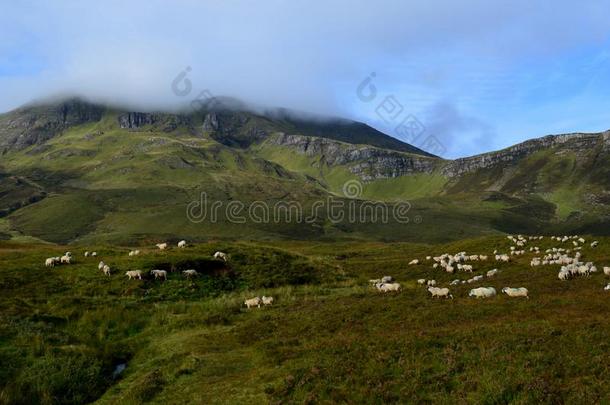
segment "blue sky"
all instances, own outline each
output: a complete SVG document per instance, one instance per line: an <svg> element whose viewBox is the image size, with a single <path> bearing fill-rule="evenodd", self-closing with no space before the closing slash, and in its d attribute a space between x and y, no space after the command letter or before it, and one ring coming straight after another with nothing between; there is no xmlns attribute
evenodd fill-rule
<svg viewBox="0 0 610 405"><path fill-rule="evenodd" d="M465 156L505 147L525 139L555 133L600 131L610 129L610 25L606 22L610 9L610 1L589 1L583 4L565 1L462 1L432 0L425 2L386 0L234 1L58 1L26 1L3 4L0 19L0 112L9 110L34 99L65 94L79 94L98 101L123 103L141 109L178 107L205 90L210 94L233 96L258 105L279 106L364 121L390 134L405 138L396 128L405 119L414 119L422 125L421 137L404 139L423 146L427 139L436 139L443 157ZM171 83L188 65L193 91L185 96L176 96L171 90ZM358 97L357 88L372 72L376 98L366 103ZM389 97L394 102L391 116L379 114Z"/></svg>

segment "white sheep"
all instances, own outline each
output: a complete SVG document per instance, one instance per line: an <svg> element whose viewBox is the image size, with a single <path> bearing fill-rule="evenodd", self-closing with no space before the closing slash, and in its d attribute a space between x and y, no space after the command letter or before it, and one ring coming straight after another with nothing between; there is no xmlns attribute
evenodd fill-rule
<svg viewBox="0 0 610 405"><path fill-rule="evenodd" d="M107 265L105 265L102 270L105 275L110 276L111 274L111 270L109 266Z"/></svg>
<svg viewBox="0 0 610 405"><path fill-rule="evenodd" d="M45 261L45 266L48 267L54 267L56 263L55 257L51 257L53 258L47 258Z"/></svg>
<svg viewBox="0 0 610 405"><path fill-rule="evenodd" d="M498 269L495 269L488 271L486 274L487 277L491 277L495 276L498 272Z"/></svg>
<svg viewBox="0 0 610 405"><path fill-rule="evenodd" d="M189 270L184 270L183 273L187 278L190 278L198 276L198 274L196 270L192 269L187 269Z"/></svg>
<svg viewBox="0 0 610 405"><path fill-rule="evenodd" d="M410 265L417 265L419 264L419 260L418 259L414 259L410 261L409 264Z"/></svg>
<svg viewBox="0 0 610 405"><path fill-rule="evenodd" d="M426 284L426 279L419 279L418 278L417 283L421 285Z"/></svg>
<svg viewBox="0 0 610 405"><path fill-rule="evenodd" d="M98 269L101 270L102 270L105 265L106 264L102 261L100 261L98 265Z"/></svg>
<svg viewBox="0 0 610 405"><path fill-rule="evenodd" d="M65 255L60 258L60 263L63 264L70 264L71 262L71 255Z"/></svg>
<svg viewBox="0 0 610 405"><path fill-rule="evenodd" d="M603 271L606 276L610 276L610 267L603 267Z"/></svg>
<svg viewBox="0 0 610 405"><path fill-rule="evenodd" d="M140 254L140 250L134 250L129 252L129 256L138 256Z"/></svg>
<svg viewBox="0 0 610 405"><path fill-rule="evenodd" d="M97 257L97 252L92 252L91 255L91 257Z"/></svg>
<svg viewBox="0 0 610 405"><path fill-rule="evenodd" d="M428 280L426 283L426 285L430 287L431 285L432 287L436 286L437 283L436 280Z"/></svg>
<svg viewBox="0 0 610 405"><path fill-rule="evenodd" d="M270 296L269 297L265 296L262 296L262 301L263 305L267 306L268 305L272 305L274 301L274 298Z"/></svg>
<svg viewBox="0 0 610 405"><path fill-rule="evenodd" d="M90 254L89 251L86 251L84 254L85 257L89 257Z"/></svg>
<svg viewBox="0 0 610 405"><path fill-rule="evenodd" d="M469 295L470 297L483 298L487 298L492 297L496 295L496 290L492 287L481 287L470 290Z"/></svg>
<svg viewBox="0 0 610 405"><path fill-rule="evenodd" d="M504 287L501 291L510 297L525 297L529 300L528 292L527 288L522 287L516 288Z"/></svg>
<svg viewBox="0 0 610 405"><path fill-rule="evenodd" d="M184 240L182 240L177 244L178 248L186 248L187 244L188 243Z"/></svg>
<svg viewBox="0 0 610 405"><path fill-rule="evenodd" d="M165 280L167 280L167 272L166 270L162 270L154 269L156 270L151 270L150 274L154 276L155 279L157 279L161 278Z"/></svg>
<svg viewBox="0 0 610 405"><path fill-rule="evenodd" d="M447 288L429 287L428 290L433 298L437 297L438 298L449 298L453 299L453 297L450 293L450 290Z"/></svg>
<svg viewBox="0 0 610 405"><path fill-rule="evenodd" d="M227 254L223 252L217 251L213 256L214 259L221 259L226 262L228 261L228 256Z"/></svg>
<svg viewBox="0 0 610 405"><path fill-rule="evenodd" d="M604 289L604 290L609 291L610 289L610 282Z"/></svg>
<svg viewBox="0 0 610 405"><path fill-rule="evenodd" d="M394 281L393 277L391 276L383 276L381 279L381 283L390 283Z"/></svg>
<svg viewBox="0 0 610 405"><path fill-rule="evenodd" d="M166 249L168 245L167 243L158 243L160 244L156 244L156 247L160 250L166 250Z"/></svg>
<svg viewBox="0 0 610 405"><path fill-rule="evenodd" d="M377 285L378 290L382 292L390 292L395 291L397 292L401 290L401 285L398 283L382 283Z"/></svg>
<svg viewBox="0 0 610 405"><path fill-rule="evenodd" d="M457 279L453 280L450 284L451 285L457 285L461 283L461 280Z"/></svg>
<svg viewBox="0 0 610 405"><path fill-rule="evenodd" d="M595 242L592 242L590 246L593 248L597 247L599 243L598 241L593 241Z"/></svg>
<svg viewBox="0 0 610 405"><path fill-rule="evenodd" d="M124 274L128 277L129 280L134 279L142 280L142 275L140 270L131 270L133 271L128 271Z"/></svg>
<svg viewBox="0 0 610 405"><path fill-rule="evenodd" d="M261 306L261 302L262 302L260 297L256 297L254 298L248 299L244 301L244 303L248 309L253 308L251 307L256 307L260 308Z"/></svg>

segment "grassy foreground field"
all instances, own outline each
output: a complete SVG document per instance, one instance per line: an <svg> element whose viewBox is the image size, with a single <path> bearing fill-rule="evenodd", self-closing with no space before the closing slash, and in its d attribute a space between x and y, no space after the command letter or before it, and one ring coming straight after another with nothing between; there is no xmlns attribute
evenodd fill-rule
<svg viewBox="0 0 610 405"><path fill-rule="evenodd" d="M495 278L451 288L455 300L433 300L415 280L433 277L444 287L454 278L467 279L466 274L451 275L432 269L430 262L408 267L410 259L445 253L491 254L494 249L508 253L510 242L504 237L496 236L437 245L395 243L237 242L213 242L164 252L143 248L140 256L128 258L129 247L34 245L0 241L0 403L89 403L111 404L166 403L178 404L245 403L609 403L610 293L602 289L610 280L601 273L602 266L610 266L610 238L599 238L598 248L583 247L583 260L595 262L600 271L590 277L561 282L557 278L558 266L529 267L531 252L508 263L474 262L476 275L496 267L501 271ZM468 298L468 289L481 286L529 288L530 300L499 296L484 301ZM171 270L168 281L127 281L125 270L155 268ZM404 287L401 293L381 295L366 280L392 274ZM74 252L76 264L48 269L43 266L44 258L61 254L67 250ZM273 307L245 310L243 299L265 294L276 297ZM232 254L228 266L210 257L217 249ZM195 268L201 276L189 282L178 271ZM102 259L115 271L107 278L96 267ZM562 245L547 238L535 245L543 249ZM83 257L84 250L98 251L98 259ZM119 364L127 367L118 374Z"/></svg>

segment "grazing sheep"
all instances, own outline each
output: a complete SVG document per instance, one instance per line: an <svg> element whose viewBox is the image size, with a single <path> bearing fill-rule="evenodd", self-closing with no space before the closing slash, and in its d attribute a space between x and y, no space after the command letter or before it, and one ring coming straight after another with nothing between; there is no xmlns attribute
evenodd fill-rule
<svg viewBox="0 0 610 405"><path fill-rule="evenodd" d="M134 250L129 252L129 256L136 256L140 254L140 250Z"/></svg>
<svg viewBox="0 0 610 405"><path fill-rule="evenodd" d="M418 278L417 283L421 285L426 284L426 279L419 279Z"/></svg>
<svg viewBox="0 0 610 405"><path fill-rule="evenodd" d="M450 290L447 288L429 287L428 290L433 298L437 297L438 298L449 298L453 299L453 297L450 293Z"/></svg>
<svg viewBox="0 0 610 405"><path fill-rule="evenodd" d="M92 252L91 255L91 257L97 257L97 252Z"/></svg>
<svg viewBox="0 0 610 405"><path fill-rule="evenodd" d="M198 274L196 270L192 269L187 269L189 270L184 270L183 273L187 278L190 278L198 276Z"/></svg>
<svg viewBox="0 0 610 405"><path fill-rule="evenodd" d="M187 244L188 243L184 240L180 240L182 241L178 242L178 248L186 248Z"/></svg>
<svg viewBox="0 0 610 405"><path fill-rule="evenodd" d="M45 261L45 266L48 267L54 267L56 263L55 257L51 257L53 258L47 258Z"/></svg>
<svg viewBox="0 0 610 405"><path fill-rule="evenodd" d="M610 289L610 282L604 289L604 290L609 291Z"/></svg>
<svg viewBox="0 0 610 405"><path fill-rule="evenodd" d="M603 271L605 275L610 276L610 267L603 267Z"/></svg>
<svg viewBox="0 0 610 405"><path fill-rule="evenodd" d="M470 290L469 295L470 297L483 298L487 298L492 297L496 295L496 290L492 287L481 287Z"/></svg>
<svg viewBox="0 0 610 405"><path fill-rule="evenodd" d="M263 295L262 300L263 305L267 306L268 305L272 305L274 301L274 298L270 296L268 297Z"/></svg>
<svg viewBox="0 0 610 405"><path fill-rule="evenodd" d="M368 279L369 283L374 284L381 283L381 279L369 279L369 281Z"/></svg>
<svg viewBox="0 0 610 405"><path fill-rule="evenodd" d="M528 291L526 288L522 287L516 288L504 287L501 291L510 297L525 297L529 300Z"/></svg>
<svg viewBox="0 0 610 405"><path fill-rule="evenodd" d="M134 270L132 271L128 271L124 274L128 277L129 280L134 279L142 280L142 275L140 270Z"/></svg>
<svg viewBox="0 0 610 405"><path fill-rule="evenodd" d="M84 254L85 257L89 257L90 254L87 250Z"/></svg>
<svg viewBox="0 0 610 405"><path fill-rule="evenodd" d="M71 255L65 255L60 258L60 263L63 264L70 264L71 262Z"/></svg>
<svg viewBox="0 0 610 405"><path fill-rule="evenodd" d="M419 260L418 259L414 259L408 263L410 264L408 265L417 265L419 264Z"/></svg>
<svg viewBox="0 0 610 405"><path fill-rule="evenodd" d="M244 303L248 309L253 308L251 307L256 307L260 308L261 307L261 303L262 301L260 297L256 297L254 298L245 300Z"/></svg>
<svg viewBox="0 0 610 405"><path fill-rule="evenodd" d="M111 274L111 270L109 266L107 265L105 265L102 270L105 275L110 276Z"/></svg>
<svg viewBox="0 0 610 405"><path fill-rule="evenodd" d="M166 270L162 270L154 269L156 270L151 270L150 274L154 276L155 279L157 279L161 278L165 280L167 280L167 272Z"/></svg>
<svg viewBox="0 0 610 405"><path fill-rule="evenodd" d="M432 287L436 286L437 283L436 280L428 280L426 283L426 285L430 287L431 285Z"/></svg>
<svg viewBox="0 0 610 405"><path fill-rule="evenodd" d="M167 243L160 243L156 245L157 248L161 250L166 250L166 249L168 245Z"/></svg>
<svg viewBox="0 0 610 405"><path fill-rule="evenodd" d="M457 279L453 280L450 284L451 285L457 285L461 283L461 280Z"/></svg>
<svg viewBox="0 0 610 405"><path fill-rule="evenodd" d="M226 262L228 261L228 256L227 254L223 252L218 251L213 255L214 259L221 259Z"/></svg>
<svg viewBox="0 0 610 405"><path fill-rule="evenodd" d="M595 242L592 242L590 246L593 248L597 247L599 243L598 241L593 241Z"/></svg>
<svg viewBox="0 0 610 405"><path fill-rule="evenodd" d="M558 274L558 278L563 281L565 281L569 279L570 277L570 272L566 270L561 270Z"/></svg>
<svg viewBox="0 0 610 405"><path fill-rule="evenodd" d="M390 283L394 281L393 277L391 276L383 276L381 279L381 283Z"/></svg>
<svg viewBox="0 0 610 405"><path fill-rule="evenodd" d="M388 292L395 291L397 292L401 290L401 285L398 283L382 283L377 285L377 289L382 292Z"/></svg>
<svg viewBox="0 0 610 405"><path fill-rule="evenodd" d="M106 264L102 261L100 261L98 265L98 269L101 270L102 270L105 265Z"/></svg>
<svg viewBox="0 0 610 405"><path fill-rule="evenodd" d="M495 276L498 272L498 269L495 269L491 270L486 273L487 277L491 277Z"/></svg>

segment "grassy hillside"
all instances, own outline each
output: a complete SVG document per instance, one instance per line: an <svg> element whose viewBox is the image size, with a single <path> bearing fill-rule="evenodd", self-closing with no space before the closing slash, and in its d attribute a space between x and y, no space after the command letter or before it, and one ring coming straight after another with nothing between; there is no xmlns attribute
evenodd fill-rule
<svg viewBox="0 0 610 405"><path fill-rule="evenodd" d="M432 269L430 264L407 266L409 260L443 252L489 254L495 249L507 252L510 245L506 237L487 237L437 245L367 242L300 242L248 243L214 242L166 252L144 249L140 257L127 257L128 247L89 245L83 248L1 242L0 247L0 364L0 402L5 403L242 403L251 402L294 403L346 403L465 402L488 403L603 403L610 400L607 378L607 357L610 326L606 312L609 295L602 287L609 281L603 274L562 282L557 279L558 266L530 268L531 253L503 265L492 261L475 263L475 275L499 267L500 275L476 285L528 287L531 299L512 299L502 295L485 301L466 297L472 283L452 288L455 300L432 300L415 280L434 277L442 286L465 274L453 276ZM172 269L168 281L128 281L123 274L127 269ZM585 245L582 258L599 266L610 265L610 239L604 237L596 250ZM371 288L366 280L390 274L404 286L401 293L382 295ZM51 269L42 266L45 257L61 254L68 248L75 254L76 264ZM245 310L243 300L258 294L275 296L274 307ZM216 249L231 253L229 265L210 259ZM100 258L112 266L114 274L107 278L96 269ZM178 271L194 267L201 277L187 281ZM98 260L81 256L83 250L98 250ZM547 238L536 245L543 249L558 245ZM117 365L126 365L124 372L115 374Z"/></svg>

